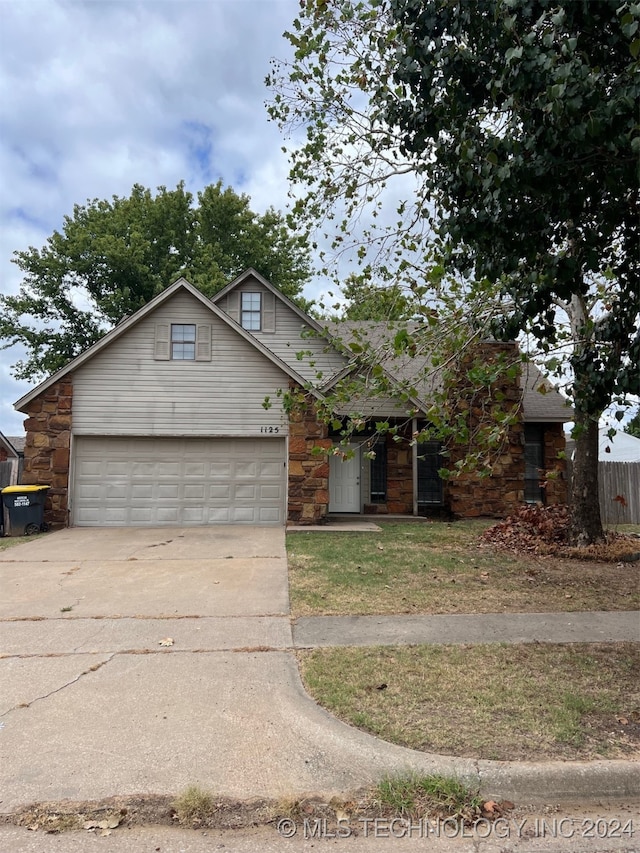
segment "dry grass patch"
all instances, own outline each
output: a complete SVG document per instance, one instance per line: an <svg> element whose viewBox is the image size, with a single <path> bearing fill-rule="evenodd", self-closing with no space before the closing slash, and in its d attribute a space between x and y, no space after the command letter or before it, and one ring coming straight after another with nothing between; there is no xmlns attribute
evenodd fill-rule
<svg viewBox="0 0 640 853"><path fill-rule="evenodd" d="M515 760L619 758L638 755L640 744L640 645L629 643L550 645L533 644L509 645L384 647L320 649L299 654L302 677L308 691L319 703L345 721L393 743L423 751L484 759Z"/></svg>
<svg viewBox="0 0 640 853"><path fill-rule="evenodd" d="M491 522L464 522L384 523L380 532L349 532L293 533L287 537L292 612L297 616L311 615L530 612L549 612L587 610L631 610L640 606L639 562L619 564L564 559L527 553L518 555L479 545L480 535Z"/></svg>
<svg viewBox="0 0 640 853"><path fill-rule="evenodd" d="M21 544L25 544L34 540L47 534L46 532L42 532L27 536L26 535L20 536L10 536L0 537L0 552L12 548Z"/></svg>

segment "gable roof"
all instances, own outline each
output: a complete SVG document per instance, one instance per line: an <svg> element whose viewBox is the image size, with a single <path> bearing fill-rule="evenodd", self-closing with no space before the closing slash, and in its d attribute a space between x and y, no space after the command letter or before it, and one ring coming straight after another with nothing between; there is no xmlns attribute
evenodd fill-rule
<svg viewBox="0 0 640 853"><path fill-rule="evenodd" d="M250 278L254 278L263 286L271 292L291 310L307 325L323 336L326 334L323 325L307 314L265 278L253 268L249 268L211 297L211 301L216 303L226 296L230 292Z"/></svg>
<svg viewBox="0 0 640 853"><path fill-rule="evenodd" d="M37 396L99 353L167 301L179 290L184 289L200 302L219 319L231 328L274 364L296 382L304 386L305 379L258 340L243 329L207 297L185 279L181 277L137 311L123 320L92 345L17 401L14 405L16 409L22 410Z"/></svg>
<svg viewBox="0 0 640 853"><path fill-rule="evenodd" d="M8 438L0 431L0 446L4 447L8 454L9 455L17 459L20 455L20 452Z"/></svg>
<svg viewBox="0 0 640 853"><path fill-rule="evenodd" d="M389 377L401 384L415 384L417 395L411 402L419 402L423 411L429 402L431 394L440 387L440 376L437 370L429 370L430 360L428 353L413 355L406 352L397 354L391 351L389 345L398 329L404 328L411 332L418 328L418 323L394 323L359 321L338 321L327 324L327 329L333 337L334 344L348 351L350 342L364 343L380 353L380 363ZM553 385L532 362L525 362L522 366L520 381L523 392L522 402L525 422L565 422L573 420L573 412L568 402ZM325 393L353 368L356 357L350 366L329 380L322 388Z"/></svg>
<svg viewBox="0 0 640 853"><path fill-rule="evenodd" d="M5 437L11 444L15 449L19 455L24 455L24 451L26 442L26 434L21 436L7 436Z"/></svg>

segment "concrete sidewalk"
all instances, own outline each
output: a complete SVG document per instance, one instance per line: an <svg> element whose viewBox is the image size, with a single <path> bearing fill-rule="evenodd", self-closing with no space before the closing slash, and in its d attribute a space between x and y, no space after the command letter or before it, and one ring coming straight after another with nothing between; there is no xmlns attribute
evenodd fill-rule
<svg viewBox="0 0 640 853"><path fill-rule="evenodd" d="M307 794L342 795L372 784L388 773L410 771L456 775L490 796L528 802L640 797L638 765L625 761L526 763L480 761L421 753L394 746L341 723L314 703L303 689L293 651L298 646L374 642L457 642L521 640L540 632L548 639L554 619L570 643L577 639L569 624L577 614L519 614L510 631L504 614L479 617L365 617L295 621L292 631L288 605L286 557L282 530L271 528L204 528L181 530L66 530L1 552L0 657L0 787L1 811L7 814L34 800L94 800L117 794L175 794L192 783L225 796L283 798ZM612 639L615 629L632 634L637 614L580 614L591 623L590 640Z"/></svg>
<svg viewBox="0 0 640 853"><path fill-rule="evenodd" d="M613 611L609 612L459 614L434 615L348 616L302 617L295 620L293 634L294 645L298 648L311 648L323 646L353 646L407 644L524 643L579 643L625 641L640 642L640 613L636 611Z"/></svg>

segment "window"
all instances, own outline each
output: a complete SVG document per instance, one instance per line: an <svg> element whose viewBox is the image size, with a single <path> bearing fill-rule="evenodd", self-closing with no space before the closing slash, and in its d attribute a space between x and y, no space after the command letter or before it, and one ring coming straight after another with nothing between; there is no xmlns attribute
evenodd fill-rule
<svg viewBox="0 0 640 853"><path fill-rule="evenodd" d="M261 331L261 293L251 293L247 292L241 294L241 326L245 329L251 331Z"/></svg>
<svg viewBox="0 0 640 853"><path fill-rule="evenodd" d="M432 505L441 506L443 502L443 483L438 472L442 466L441 445L437 442L425 442L418 445L417 451L418 471L418 503L424 505Z"/></svg>
<svg viewBox="0 0 640 853"><path fill-rule="evenodd" d="M527 503L533 503L544 502L544 489L541 485L540 478L541 473L544 469L544 434L542 425L536 424L525 424L525 479L524 498Z"/></svg>
<svg viewBox="0 0 640 853"><path fill-rule="evenodd" d="M196 356L196 328L195 324L171 324L171 360L195 360Z"/></svg>
<svg viewBox="0 0 640 853"><path fill-rule="evenodd" d="M370 461L370 497L371 503L385 503L387 496L387 452L385 440L380 440L374 446L375 458Z"/></svg>

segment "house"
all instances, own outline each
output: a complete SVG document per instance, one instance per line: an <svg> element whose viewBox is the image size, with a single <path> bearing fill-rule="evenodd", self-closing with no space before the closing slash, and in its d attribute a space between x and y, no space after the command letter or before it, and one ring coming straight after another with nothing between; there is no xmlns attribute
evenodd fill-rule
<svg viewBox="0 0 640 853"><path fill-rule="evenodd" d="M181 278L16 403L16 408L27 415L24 482L49 485L45 517L49 523L88 526L161 526L166 525L323 523L330 513L381 512L419 514L434 506L447 506L455 515L502 515L525 498L526 471L535 481L535 499L541 497L540 470L557 465L557 452L564 447L563 422L571 417L558 392L537 395L540 374L523 378L508 393L515 402L524 398L524 419L514 426L495 476L481 482L471 476L442 484L437 475L438 455L411 444L411 423L396 400L378 400L369 407L374 416L402 417L406 424L400 441L387 437L370 460L360 449L373 439L366 429L358 436L352 457L344 460L327 452L340 440L315 413L323 388L350 369L350 356L333 340L330 332L303 312L254 270L248 270L210 299ZM545 491L548 502L564 501L566 486L561 476ZM304 402L292 408L285 404L292 390Z"/></svg>
<svg viewBox="0 0 640 853"><path fill-rule="evenodd" d="M640 463L640 439L623 431L615 430L613 436L609 435L610 430L605 427L599 429L599 460L602 462L617 462Z"/></svg>
<svg viewBox="0 0 640 853"><path fill-rule="evenodd" d="M14 485L19 482L23 455L24 439L4 436L0 431L0 489L7 486Z"/></svg>

